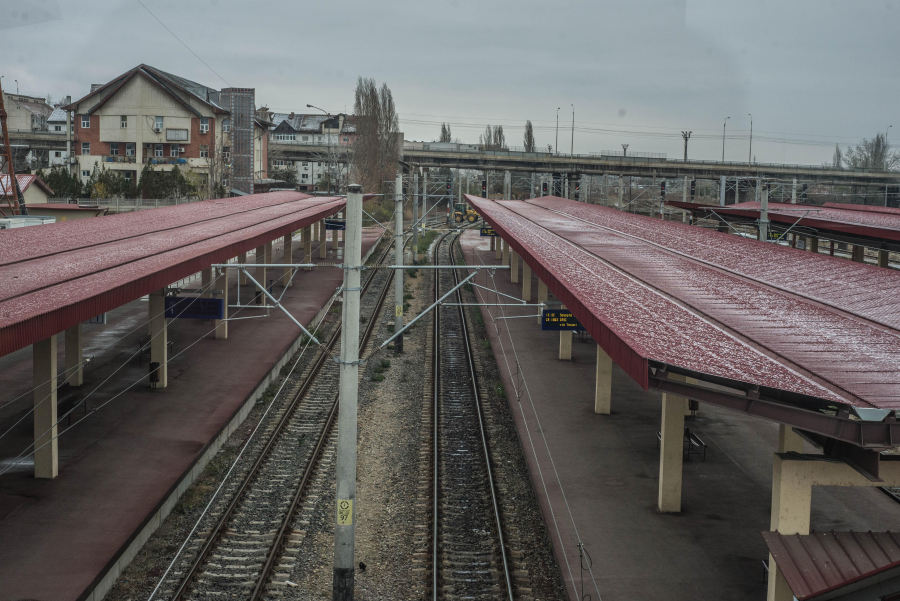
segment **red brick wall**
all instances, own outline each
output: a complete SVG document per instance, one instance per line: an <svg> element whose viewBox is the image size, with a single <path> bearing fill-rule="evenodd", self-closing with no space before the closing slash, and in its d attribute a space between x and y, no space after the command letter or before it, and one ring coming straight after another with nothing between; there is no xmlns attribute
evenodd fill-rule
<svg viewBox="0 0 900 601"><path fill-rule="evenodd" d="M90 142L91 155L109 155L110 144L100 140L99 121L99 115L90 115L90 128L81 128L81 114L75 118L75 146L74 151L76 155L81 155L81 142ZM180 143L179 146L184 148L185 152L179 154L180 158L200 158L200 145L208 145L211 153L215 151L215 119L210 117L210 131L204 135L200 133L201 118L193 117L191 121L190 143ZM163 141L164 158L169 158L171 143ZM144 155L153 157L153 147L152 145L145 150ZM119 150L120 155L125 156L125 143L120 143Z"/></svg>
<svg viewBox="0 0 900 601"><path fill-rule="evenodd" d="M90 128L81 128L81 114L75 115L75 146L73 149L74 155L81 155L81 142L90 142L90 151L92 155L107 155L109 150L109 145L100 142L99 121L99 116L95 115L90 116Z"/></svg>

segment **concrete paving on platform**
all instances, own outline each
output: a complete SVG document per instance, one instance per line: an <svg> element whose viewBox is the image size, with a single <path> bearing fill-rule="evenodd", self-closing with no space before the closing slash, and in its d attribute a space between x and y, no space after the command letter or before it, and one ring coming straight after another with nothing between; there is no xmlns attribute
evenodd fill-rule
<svg viewBox="0 0 900 601"><path fill-rule="evenodd" d="M140 337L147 333L148 302L139 299L108 314L108 325L84 325L84 357L93 356L78 395L90 395L86 420L81 409L74 411L71 428L64 420L59 429L59 476L52 480L35 480L30 456L0 477L0 601L27 599L66 601L85 598L157 512L224 429L229 425L299 337L300 331L275 307L267 318L230 321L228 340L214 340L212 321L170 320L168 338L174 342L173 353L186 352L170 359L168 388L151 391L146 381L149 359L133 357ZM32 443L31 348L0 357L0 471L5 471L15 457ZM318 314L342 282L342 270L325 268L299 272L283 299L284 306L305 326ZM373 248L382 229L364 229L363 254ZM236 269L229 272L229 303L236 302ZM329 248L326 259L319 259L314 242L314 261L329 262L342 258ZM252 286L244 286L241 299L246 305L253 297ZM233 308L230 317L263 314L257 309L244 310L239 316ZM294 240L294 260L302 263L302 249ZM200 288L199 276L185 288ZM281 261L280 239L273 258ZM60 354L60 370L66 365ZM282 287L274 286L276 297Z"/></svg>
<svg viewBox="0 0 900 601"><path fill-rule="evenodd" d="M537 314L537 308L481 307L549 532L571 601L582 598L581 592L606 601L643 599L688 600L706 599L759 600L766 597L764 561L769 557L760 532L769 530L773 458L778 438L778 424L701 403L698 416L686 418L686 425L708 445L705 462L694 456L684 463L682 513L662 515L657 508L659 461L656 436L661 424L660 393L644 390L614 365L611 415L594 414L596 345L588 336L574 341L571 361L559 361L559 333L541 330L537 318L495 319ZM897 530L900 505L874 488L813 487L811 526L817 530ZM498 271L493 279L483 271L475 281L493 291L475 288L484 303L515 302L496 295L492 289L521 299L521 284L511 284L509 271ZM465 233L460 241L468 264L497 264L487 238L475 231ZM592 560L592 569L582 571L578 547L579 540ZM531 298L537 299L537 278L533 276Z"/></svg>

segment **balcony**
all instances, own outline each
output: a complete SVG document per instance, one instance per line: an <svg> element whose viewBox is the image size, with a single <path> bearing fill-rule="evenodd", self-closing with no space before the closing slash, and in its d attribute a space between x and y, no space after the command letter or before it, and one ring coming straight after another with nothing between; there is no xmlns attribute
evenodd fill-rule
<svg viewBox="0 0 900 601"><path fill-rule="evenodd" d="M152 157L148 156L143 158L143 164L160 165L164 165L168 164L173 165L187 165L187 159L178 157Z"/></svg>
<svg viewBox="0 0 900 601"><path fill-rule="evenodd" d="M132 163L132 164L136 162L136 157L132 156L112 155L101 155L100 159L102 163Z"/></svg>

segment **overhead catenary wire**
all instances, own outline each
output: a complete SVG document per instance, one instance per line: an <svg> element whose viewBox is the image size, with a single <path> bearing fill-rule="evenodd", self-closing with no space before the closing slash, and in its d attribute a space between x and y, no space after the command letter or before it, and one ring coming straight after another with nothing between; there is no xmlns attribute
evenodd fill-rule
<svg viewBox="0 0 900 601"><path fill-rule="evenodd" d="M575 580L568 557L565 551L565 544L560 531L552 501L549 494L544 473L537 456L537 452L529 424L520 402L519 408L538 471L560 544L564 551L563 555L576 597ZM541 422L525 377L520 371L519 376L528 399L542 439L558 485L579 544L583 544L563 486L552 455L549 444L544 433L544 428ZM501 331L489 309L488 314L492 319L507 369L507 373L512 374L512 369L505 349ZM506 332L516 364L520 364L514 341L508 327ZM599 601L601 600L599 589L590 565L588 569ZM497 288L495 273L491 272L490 276L494 287L493 291L497 294L501 294ZM488 266L477 253L473 253L482 265ZM519 387L513 382L517 395L520 396ZM506 319L504 307L500 306L500 311ZM478 290L477 295L483 300L484 296Z"/></svg>

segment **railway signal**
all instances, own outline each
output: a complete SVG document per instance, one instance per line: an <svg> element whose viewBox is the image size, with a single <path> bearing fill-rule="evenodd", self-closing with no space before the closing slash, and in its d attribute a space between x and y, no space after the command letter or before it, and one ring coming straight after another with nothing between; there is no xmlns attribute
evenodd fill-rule
<svg viewBox="0 0 900 601"><path fill-rule="evenodd" d="M487 196L487 182L486 180L482 180L482 197L486 198Z"/></svg>

